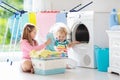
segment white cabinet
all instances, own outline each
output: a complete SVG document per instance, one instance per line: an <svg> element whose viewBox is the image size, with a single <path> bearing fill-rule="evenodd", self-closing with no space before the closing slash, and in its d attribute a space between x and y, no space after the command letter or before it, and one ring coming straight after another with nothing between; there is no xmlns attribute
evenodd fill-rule
<svg viewBox="0 0 120 80"><path fill-rule="evenodd" d="M120 74L120 31L109 31L111 30L107 31L107 32L109 39L109 65L108 72L112 72Z"/></svg>

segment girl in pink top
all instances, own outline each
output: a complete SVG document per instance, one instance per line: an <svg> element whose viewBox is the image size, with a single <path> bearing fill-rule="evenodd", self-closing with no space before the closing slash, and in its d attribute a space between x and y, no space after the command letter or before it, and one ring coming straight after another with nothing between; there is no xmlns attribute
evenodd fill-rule
<svg viewBox="0 0 120 80"><path fill-rule="evenodd" d="M23 61L21 65L23 71L25 72L29 72L34 73L34 71L31 60L30 56L29 52L30 54L30 51L35 50L41 50L45 48L49 43L50 45L50 42L52 41L48 40L44 43L40 45L38 45L37 41L34 39L36 34L36 29L34 25L30 24L26 24L24 29L22 39L20 45L21 43L20 47L21 45L21 50L23 53Z"/></svg>

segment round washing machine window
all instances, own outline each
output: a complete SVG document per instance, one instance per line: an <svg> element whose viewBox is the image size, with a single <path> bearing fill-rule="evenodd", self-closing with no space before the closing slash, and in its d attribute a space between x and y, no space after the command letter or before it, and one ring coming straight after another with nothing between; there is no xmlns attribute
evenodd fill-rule
<svg viewBox="0 0 120 80"><path fill-rule="evenodd" d="M79 23L81 24L77 24L73 26L72 31L72 41L76 41L74 40L84 43L88 43L89 41L89 33L87 27L83 24Z"/></svg>

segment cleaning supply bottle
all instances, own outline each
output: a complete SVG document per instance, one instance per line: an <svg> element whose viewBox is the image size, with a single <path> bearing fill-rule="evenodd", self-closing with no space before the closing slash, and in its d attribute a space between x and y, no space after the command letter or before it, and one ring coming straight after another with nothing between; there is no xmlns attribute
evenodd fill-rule
<svg viewBox="0 0 120 80"><path fill-rule="evenodd" d="M118 11L118 16L117 14L118 18L118 23L120 26L120 8Z"/></svg>
<svg viewBox="0 0 120 80"><path fill-rule="evenodd" d="M110 22L109 23L110 29L116 25L118 25L118 18L116 9L113 9L110 14Z"/></svg>

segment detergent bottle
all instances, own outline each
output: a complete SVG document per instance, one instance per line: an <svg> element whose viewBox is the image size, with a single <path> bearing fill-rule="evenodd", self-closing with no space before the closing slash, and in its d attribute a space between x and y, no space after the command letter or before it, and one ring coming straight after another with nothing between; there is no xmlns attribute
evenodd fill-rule
<svg viewBox="0 0 120 80"><path fill-rule="evenodd" d="M110 22L109 23L110 29L116 25L118 25L118 18L116 9L113 9L110 14Z"/></svg>
<svg viewBox="0 0 120 80"><path fill-rule="evenodd" d="M118 11L118 23L120 26L120 8Z"/></svg>

